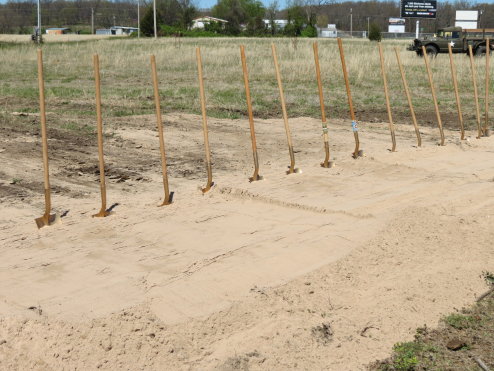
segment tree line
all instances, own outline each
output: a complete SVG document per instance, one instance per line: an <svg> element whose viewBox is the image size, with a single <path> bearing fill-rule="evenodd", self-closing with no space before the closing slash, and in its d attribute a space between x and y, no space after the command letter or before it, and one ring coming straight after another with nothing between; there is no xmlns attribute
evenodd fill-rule
<svg viewBox="0 0 494 371"><path fill-rule="evenodd" d="M334 23L339 30L365 31L372 24L386 32L389 17L400 17L399 2L389 0L385 1L375 1L291 0L283 10L277 0L272 0L267 6L258 0L220 0L209 10L199 10L192 0L157 0L157 13L158 33L163 36L174 34L205 36L221 35L270 36L280 35L293 36L316 36L316 26L323 27ZM70 27L74 32L91 33L91 20L93 16L95 28L106 28L116 25L138 27L138 0L133 0L41 0L42 26L47 27ZM480 3L461 0L453 2L438 1L437 19L422 19L420 25L423 32L434 32L438 28L454 25L455 10L483 10L479 27L494 28L494 4ZM37 13L36 1L9 0L0 6L0 33L31 33L37 22ZM141 34L150 36L154 34L152 0L139 0L141 19ZM193 18L208 15L229 21L225 24L213 23L206 25L206 30L191 30ZM408 19L406 23L406 32L415 32L415 19ZM278 27L275 19L285 19L289 23L284 27Z"/></svg>

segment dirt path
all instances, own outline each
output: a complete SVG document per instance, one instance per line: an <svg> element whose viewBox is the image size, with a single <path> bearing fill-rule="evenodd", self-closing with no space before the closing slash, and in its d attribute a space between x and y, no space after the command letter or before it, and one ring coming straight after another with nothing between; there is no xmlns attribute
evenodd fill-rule
<svg viewBox="0 0 494 371"><path fill-rule="evenodd" d="M171 189L176 192L173 205L157 209L162 190L157 142L152 115L107 123L108 196L111 203L118 203L111 217L95 220L89 216L99 208L95 142L56 132L51 141L55 209L65 215L60 226L37 231L33 219L42 213L38 138L29 132L2 137L0 144L2 166L0 236L0 363L15 369L105 368L198 369L359 369L372 360L385 357L393 343L411 336L416 326L435 324L440 314L471 302L484 288L480 273L493 268L493 138L475 139L473 133L461 144L457 132L446 131L447 147L436 147L437 129L423 128L424 148L415 148L412 127L397 126L398 153L389 153L390 139L385 124L361 124L362 146L368 156L354 161L350 156L353 146L348 123L331 122L331 150L338 166L330 170L319 167L323 154L318 120L301 118L291 120L297 160L303 174L283 175L289 161L281 120L264 120L257 123L262 182L247 183L253 167L246 121L210 120L215 189L203 197L198 188L205 183L200 120L197 116L172 114L165 117L165 135L169 153Z"/></svg>

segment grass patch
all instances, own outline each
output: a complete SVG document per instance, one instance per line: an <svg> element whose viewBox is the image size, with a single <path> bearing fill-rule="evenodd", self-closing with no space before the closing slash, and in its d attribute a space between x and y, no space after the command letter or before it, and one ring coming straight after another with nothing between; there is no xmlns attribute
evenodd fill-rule
<svg viewBox="0 0 494 371"><path fill-rule="evenodd" d="M438 328L434 330L423 327L416 330L415 340L408 342L400 342L393 347L392 354L389 358L383 361L377 361L370 365L369 369L373 371L399 371L446 370L478 370L479 366L474 359L479 358L489 367L494 367L494 276L488 272L484 272L483 276L490 288L475 304L459 313L450 314L442 318Z"/></svg>
<svg viewBox="0 0 494 371"><path fill-rule="evenodd" d="M219 39L199 38L185 38L178 43L169 38L155 39L113 38L96 41L56 42L43 44L47 97L55 97L77 103L77 107L94 104L94 86L91 54L100 54L103 99L112 103L104 109L105 117L118 117L152 112L152 86L149 67L149 54L154 53L157 59L160 88L164 110L197 113L200 107L195 48L198 44L202 47L208 114L213 117L236 119L245 111L245 96L238 44L245 44L255 115L260 118L280 117L279 97L270 48L271 41L277 44L284 88L290 117L305 116L320 117L312 49L313 40L301 39L295 43L286 38L223 38ZM344 40L344 45L354 104L359 120L368 121L386 111L377 45L364 40ZM408 79L418 120L431 114L433 107L423 59L405 50L408 41L384 40L383 44L387 75L396 123L408 120L408 107L394 53L394 46L401 48L401 56ZM3 104L7 111L19 111L25 106L38 107L36 60L36 47L27 43L1 43L0 64L1 87L0 95L9 99ZM319 40L320 61L326 105L331 118L348 118L346 93L336 40ZM451 84L448 55L440 54L432 66L441 113L448 117L456 113L455 100ZM462 98L462 107L465 114L474 113L469 59L459 54L456 58L459 87ZM477 59L479 95L483 98L485 61ZM59 102L51 101L47 109L55 113L59 109L70 111ZM457 121L444 124L457 126Z"/></svg>

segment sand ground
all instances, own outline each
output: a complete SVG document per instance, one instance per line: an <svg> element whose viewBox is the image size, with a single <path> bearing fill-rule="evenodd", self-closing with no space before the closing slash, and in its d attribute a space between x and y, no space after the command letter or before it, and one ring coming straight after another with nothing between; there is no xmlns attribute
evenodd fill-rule
<svg viewBox="0 0 494 371"><path fill-rule="evenodd" d="M0 246L0 369L26 370L95 369L254 369L359 370L375 359L386 357L395 342L411 339L417 326L435 326L440 316L471 303L485 288L481 271L494 271L494 220L493 137L477 140L473 131L460 143L458 131L446 130L446 147L437 146L437 128L422 128L423 148L416 148L413 127L397 124L398 152L390 153L390 138L386 123L360 124L360 138L366 157L352 160L353 138L348 121L330 121L331 153L337 164L332 170L319 167L323 154L319 120L308 118L291 118L297 164L303 174L284 175L289 160L282 120L256 120L262 181L249 183L252 161L247 121L210 119L210 130L215 188L203 196L199 189L206 180L200 116L167 113L164 118L171 188L175 193L173 205L157 208L162 192L158 143L153 115L105 121L109 204L116 204L113 215L103 219L90 218L99 209L96 140L51 134L50 146L54 209L63 216L61 224L38 231L33 220L43 213L39 133L3 130L0 139L1 183Z"/></svg>

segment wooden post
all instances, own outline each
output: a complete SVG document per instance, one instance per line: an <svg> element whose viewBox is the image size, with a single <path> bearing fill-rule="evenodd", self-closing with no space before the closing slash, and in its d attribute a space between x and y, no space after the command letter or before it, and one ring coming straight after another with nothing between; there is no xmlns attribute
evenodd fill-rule
<svg viewBox="0 0 494 371"><path fill-rule="evenodd" d="M453 57L452 48L450 43L448 43L448 50L449 54L451 71L454 88L457 107L458 117L460 126L461 136L461 140L465 140L465 133L462 113L458 88L456 68L455 67Z"/></svg>
<svg viewBox="0 0 494 371"><path fill-rule="evenodd" d="M354 135L355 143L355 148L353 154L353 158L357 158L362 155L363 155L363 151L358 150L360 145L359 140L357 123L353 106L353 102L351 94L350 86L349 82L348 73L346 66L345 58L344 53L343 46L341 38L337 38L339 49L341 62L343 73L345 83L350 114L352 122L352 130Z"/></svg>
<svg viewBox="0 0 494 371"><path fill-rule="evenodd" d="M250 130L252 149L253 154L254 166L255 167L253 176L249 178L249 182L257 181L263 179L263 177L259 175L259 164L256 139L252 105L251 100L249 81L247 65L246 62L245 49L244 45L241 45L240 48L241 59L243 72L244 84L246 94L246 98L248 114Z"/></svg>
<svg viewBox="0 0 494 371"><path fill-rule="evenodd" d="M278 61L276 48L273 42L271 47L275 69L279 90L280 98L282 109L284 123L287 139L289 151L290 159L290 165L287 174L298 173L301 171L295 168L295 160L293 147L291 133L289 125L284 94L279 66Z"/></svg>
<svg viewBox="0 0 494 371"><path fill-rule="evenodd" d="M480 139L482 135L481 118L480 112L478 92L477 83L477 74L474 59L472 47L472 45L468 45L470 64L471 68L472 80L474 91L474 98L476 110L476 115L478 134L477 139Z"/></svg>
<svg viewBox="0 0 494 371"><path fill-rule="evenodd" d="M429 58L427 54L426 50L424 46L422 46L423 59L424 59L428 76L430 86L437 119L440 135L440 145L444 147L444 139L445 141L443 130L441 118L437 101L437 99L434 86L432 74L429 62Z"/></svg>
<svg viewBox="0 0 494 371"><path fill-rule="evenodd" d="M396 47L394 48L395 52L397 61L399 67L402 80L409 107L415 131L417 138L417 146L421 148L421 137L417 122L411 97L408 84L404 70L401 61L399 54L398 48Z"/></svg>
<svg viewBox="0 0 494 371"><path fill-rule="evenodd" d="M202 59L200 49L198 46L196 49L196 56L198 68L198 73L200 93L201 108L204 140L208 180L207 181L206 187L202 189L202 192L205 193L211 189L214 184L212 180L212 171L211 156L209 144L208 132L208 128L206 108L206 103L204 85L203 78Z"/></svg>
<svg viewBox="0 0 494 371"><path fill-rule="evenodd" d="M99 58L98 54L94 54L93 57L94 74L95 82L96 104L97 124L98 153L99 159L100 182L101 200L101 208L98 213L93 215L93 217L105 217L111 214L107 210L105 175L105 168L103 146L103 133L101 105L100 73L99 66Z"/></svg>
<svg viewBox="0 0 494 371"><path fill-rule="evenodd" d="M378 42L378 46L380 58L381 70L383 81L385 97L387 110L389 122L389 127L391 135L392 143L392 147L391 151L394 152L396 151L396 146L395 131L390 102L388 88L387 81L384 64L384 58L383 53L382 46L381 42Z"/></svg>
<svg viewBox="0 0 494 371"><path fill-rule="evenodd" d="M158 84L158 80L155 55L151 55L150 58L152 74L153 85L154 95L156 114L157 126L159 138L160 151L162 168L162 172L164 191L164 201L160 206L168 205L172 203L173 193L174 192L170 193L169 188L167 172L167 164L164 139L162 118L161 113L160 100Z"/></svg>
<svg viewBox="0 0 494 371"><path fill-rule="evenodd" d="M321 165L322 167L327 168L331 167L334 164L328 160L330 159L329 142L327 124L326 117L324 100L322 83L321 78L320 66L319 62L318 43L314 41L313 47L315 63L316 75L318 87L319 98L320 104L322 125L324 144L325 154L325 158Z"/></svg>

